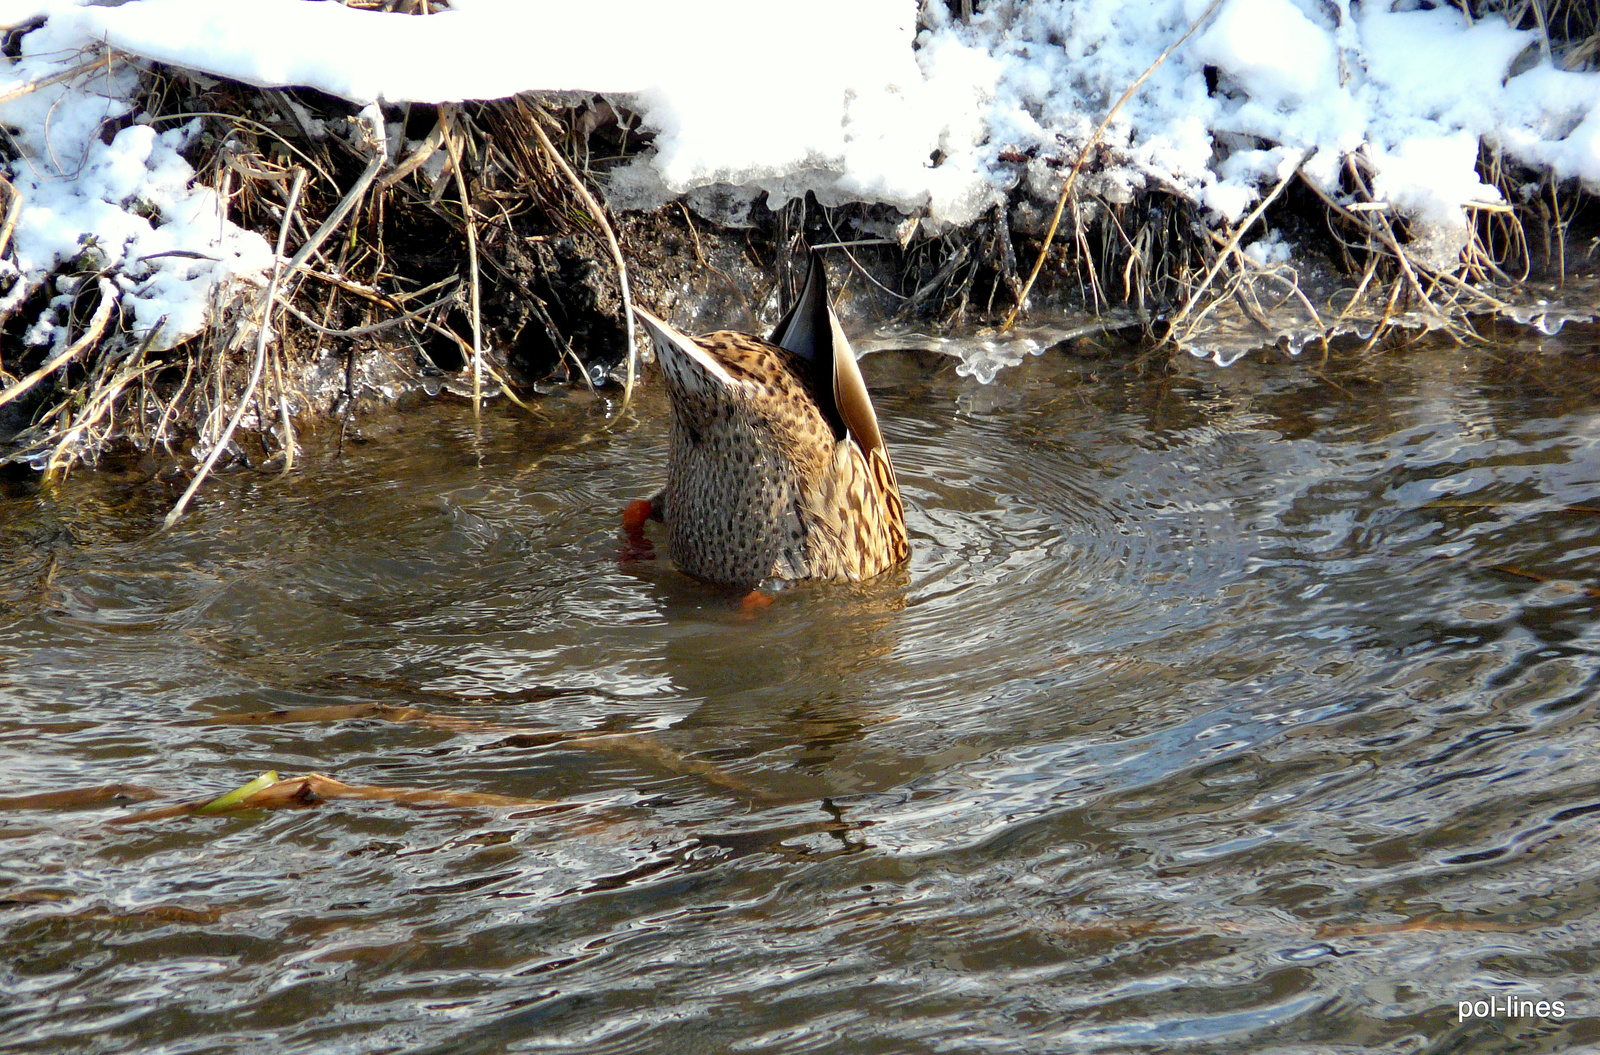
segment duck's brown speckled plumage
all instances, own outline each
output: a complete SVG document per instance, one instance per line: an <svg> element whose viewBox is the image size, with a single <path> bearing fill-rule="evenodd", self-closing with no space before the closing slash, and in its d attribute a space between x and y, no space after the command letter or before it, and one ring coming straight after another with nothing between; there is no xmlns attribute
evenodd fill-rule
<svg viewBox="0 0 1600 1055"><path fill-rule="evenodd" d="M667 485L652 502L654 516L665 522L669 555L682 571L714 583L748 588L769 579L865 579L903 562L909 553L902 505L893 469L852 355L828 303L820 264L815 264L797 312L814 311L815 325L784 321L774 336L799 352L750 334L721 331L690 338L645 312L639 312L653 338L674 410Z"/></svg>

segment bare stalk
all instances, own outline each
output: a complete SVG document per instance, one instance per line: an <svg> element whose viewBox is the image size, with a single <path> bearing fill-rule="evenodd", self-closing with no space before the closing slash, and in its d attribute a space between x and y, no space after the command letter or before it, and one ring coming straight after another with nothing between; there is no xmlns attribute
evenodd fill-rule
<svg viewBox="0 0 1600 1055"><path fill-rule="evenodd" d="M25 83L0 93L0 103L8 102L48 86L69 81L83 74L91 73L103 67L109 67L114 60L114 54L109 52L91 61L82 63L54 75Z"/></svg>
<svg viewBox="0 0 1600 1055"><path fill-rule="evenodd" d="M271 328L271 321L280 278L284 270L293 271L294 261L285 269L281 265L289 229L306 177L305 169L297 168L295 178L285 210L275 250L273 270L263 302L261 319L257 329L256 355L251 376L231 418L203 464L163 523L163 529L169 529L175 524L227 445L244 414L261 378L266 357L266 347ZM304 249L295 259L308 255Z"/></svg>
<svg viewBox="0 0 1600 1055"><path fill-rule="evenodd" d="M368 166L339 204L283 270L286 279L291 278L343 221L352 210L376 177L385 160L385 136L381 111L374 103L363 110L362 117L369 127L371 138L368 145L374 154Z"/></svg>
<svg viewBox="0 0 1600 1055"><path fill-rule="evenodd" d="M447 125L444 141L449 153L465 219L469 254L469 268L471 288L472 361L473 373L473 404L475 416L481 412L483 363L481 329L480 289L475 212L470 200L463 168L457 125L451 118L452 107L441 108L440 125Z"/></svg>
<svg viewBox="0 0 1600 1055"><path fill-rule="evenodd" d="M4 220L0 222L0 256L4 255L20 216L23 201L20 193L11 182L0 174L0 191L4 192L6 203L6 209Z"/></svg>
<svg viewBox="0 0 1600 1055"><path fill-rule="evenodd" d="M1218 273L1232 254L1237 251L1238 244L1243 236L1260 218L1271 203L1276 200L1307 159L1309 152L1302 150L1293 170L1282 177L1274 188L1233 232L1227 243L1183 306L1169 321L1170 333L1190 313L1215 279Z"/></svg>
<svg viewBox="0 0 1600 1055"><path fill-rule="evenodd" d="M374 323L345 329L329 328L318 323L301 313L295 313L301 322L309 328L326 335L343 338L349 338L373 334L395 328L420 319L436 309L456 300L458 295L457 290L452 289L444 296L415 310Z"/></svg>
<svg viewBox="0 0 1600 1055"><path fill-rule="evenodd" d="M145 349L141 348L133 363L125 367L106 383L96 388L87 407L72 424L61 432L49 457L44 475L45 483L53 483L64 479L72 463L73 455L70 448L104 418L111 418L113 426L116 403L123 390L135 380L141 380L164 367L161 363L139 363ZM154 327L150 332L152 336L160 331ZM146 338L145 347L151 342Z"/></svg>
<svg viewBox="0 0 1600 1055"><path fill-rule="evenodd" d="M389 173L378 182L379 189L389 189L422 166L437 150L444 142L446 131L446 122L441 118L424 141L415 149Z"/></svg>
<svg viewBox="0 0 1600 1055"><path fill-rule="evenodd" d="M614 232L598 202L554 145L541 126L537 114L530 123L545 150L569 181L603 232L617 268L626 328L626 372L622 410L626 409L630 403L636 375L636 360L637 352L631 296L625 260Z"/></svg>
<svg viewBox="0 0 1600 1055"><path fill-rule="evenodd" d="M1113 118L1151 74L1206 21L1220 4L1222 0L1212 0L1205 10L1123 93L1082 148L1065 181L1043 243L1034 265L1017 299L1017 303L1000 329L1003 334L1013 328L1026 303L1028 295L1043 266L1077 176L1089 153L1100 140Z"/></svg>
<svg viewBox="0 0 1600 1055"><path fill-rule="evenodd" d="M297 445L284 378L285 370L282 363L281 347L275 346L272 360L274 385L276 386L280 422L283 432L284 466L279 476L287 476L293 469Z"/></svg>
<svg viewBox="0 0 1600 1055"><path fill-rule="evenodd" d="M0 407L24 394L40 381L69 362L101 338L120 295L115 285L102 275L99 280L101 300L87 328L79 339L34 371L20 379L16 384L0 392Z"/></svg>

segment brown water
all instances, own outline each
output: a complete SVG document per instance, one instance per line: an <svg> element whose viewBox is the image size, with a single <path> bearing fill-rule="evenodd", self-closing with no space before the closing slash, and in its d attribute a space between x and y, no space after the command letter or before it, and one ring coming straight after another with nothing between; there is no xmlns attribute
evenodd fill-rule
<svg viewBox="0 0 1600 1055"><path fill-rule="evenodd" d="M304 1052L1567 1051L1600 1042L1600 734L1596 728L1600 503L1600 374L1575 338L1559 351L1415 352L1317 378L1304 363L1179 364L1176 375L1137 376L1124 362L1033 358L986 387L956 375L953 360L884 353L864 361L904 485L915 549L909 573L865 588L795 588L753 618L663 567L617 564L617 513L662 477L666 407L654 390L620 423L586 396L547 401L540 414L427 405L314 457L286 480L238 472L215 479L176 531L155 531L178 486L131 467L75 475L53 495L16 480L0 491L0 767L9 797L127 783L160 793L153 801L33 801L0 811L0 1048L7 1052ZM265 770L324 773L348 784L507 796L497 802L333 798L314 807L135 820L140 811L221 794ZM1460 1019L1461 1000L1562 1001L1562 1011Z"/></svg>

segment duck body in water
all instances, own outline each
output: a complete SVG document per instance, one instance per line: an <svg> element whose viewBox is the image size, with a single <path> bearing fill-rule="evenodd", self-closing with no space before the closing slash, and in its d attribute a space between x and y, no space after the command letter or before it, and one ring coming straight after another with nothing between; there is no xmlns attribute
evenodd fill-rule
<svg viewBox="0 0 1600 1055"><path fill-rule="evenodd" d="M630 503L623 524L637 538L646 520L660 520L666 528L668 557L685 573L715 584L748 589L772 579L866 580L904 562L909 554L903 508L893 467L855 358L830 303L821 258L813 252L803 293L769 338L726 330L692 338L640 308L635 310L651 335L673 410L667 484L654 498Z"/></svg>

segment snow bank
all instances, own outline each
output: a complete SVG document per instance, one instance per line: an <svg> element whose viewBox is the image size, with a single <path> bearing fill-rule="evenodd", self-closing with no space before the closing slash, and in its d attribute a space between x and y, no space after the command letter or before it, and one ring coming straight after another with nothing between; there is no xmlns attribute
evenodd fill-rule
<svg viewBox="0 0 1600 1055"><path fill-rule="evenodd" d="M811 190L827 202L879 201L911 211L925 207L953 223L968 223L994 202L992 181L974 167L973 148L982 137L983 80L998 72L981 50L949 41L929 52L922 66L914 46L917 5L906 0L814 0L803 7L745 0L616 0L579 6L566 0L462 0L421 19L296 0L219 3L214 0L138 0L118 7L58 11L84 35L136 55L261 86L305 85L357 102L446 102L503 97L525 91L624 94L657 134L656 149L646 163L620 172L612 194L624 207L655 208L692 189L722 184L734 189L735 208L765 191L775 205ZM929 154L942 146L954 161L930 167Z"/></svg>
<svg viewBox="0 0 1600 1055"><path fill-rule="evenodd" d="M1030 151L1057 157L1077 147L1112 100L1206 9L1202 0L991 0L969 25L950 20L937 2L926 9L935 24L914 43L917 5L909 0L821 0L802 6L741 0L618 0L579 6L563 0L457 0L452 9L421 19L296 0L139 0L119 6L57 11L81 33L141 56L261 85L308 85L358 102L453 101L533 90L623 94L658 134L654 153L618 174L612 196L640 208L719 183L748 197L765 191L775 204L811 189L828 201L879 201L955 224L969 222L1015 185L1020 173L1000 156ZM1542 65L1507 80L1513 61L1536 40L1493 16L1474 23L1453 7L1393 12L1382 2L1351 7L1349 0L1225 0L1207 27L1160 69L1112 127L1123 163L1103 176L1104 189L1129 195L1152 180L1177 187L1229 219L1237 218L1285 156L1309 150L1311 176L1333 191L1343 156L1366 144L1396 207L1445 229L1439 262L1464 229L1463 207L1496 195L1474 180L1458 147L1459 136L1490 137L1523 159L1600 186L1600 73L1560 73ZM1058 175L1040 162L1023 175L1042 193ZM1207 92L1207 66L1219 71L1219 91Z"/></svg>
<svg viewBox="0 0 1600 1055"><path fill-rule="evenodd" d="M79 31L52 18L43 28L27 34L0 90L0 97L84 64L92 65L75 78L26 90L0 105L0 117L22 155L10 166L10 179L21 201L12 238L13 255L0 263L0 280L10 280L0 311L12 311L72 261L80 273L107 271L119 288L132 331L142 337L160 325L152 346L166 348L202 330L210 318L213 299L240 277L257 276L271 264L272 250L260 236L228 223L216 192L194 181L195 174L181 153L199 130L199 121L161 131L148 124L132 123L105 140L101 129L133 113L139 73L126 63L96 66ZM55 294L27 332L28 343L58 345L68 337L64 321L78 290L74 278L56 278ZM26 19L37 5L14 5L0 14Z"/></svg>
<svg viewBox="0 0 1600 1055"><path fill-rule="evenodd" d="M525 90L573 90L630 94L651 87L649 51L670 32L668 5L625 0L596 5L515 0L465 0L420 22L416 18L303 0L141 0L119 6L87 8L57 16L121 50L172 65L193 68L258 86L305 85L357 102L448 102L506 97Z"/></svg>
<svg viewBox="0 0 1600 1055"><path fill-rule="evenodd" d="M1600 187L1600 156L1586 143L1556 145L1571 126L1561 115L1600 109L1600 74L1563 74L1561 92L1538 88L1554 72L1543 66L1507 80L1514 61L1535 42L1535 33L1511 30L1498 16L1471 23L1453 7L1392 13L1382 3L1353 6L1346 0L1225 0L1204 30L1160 67L1114 122L1109 135L1125 163L1102 179L1108 192L1125 194L1152 182L1175 187L1228 220L1237 220L1266 186L1279 181L1281 161L1307 152L1306 174L1336 198L1346 156L1365 146L1380 198L1427 228L1425 264L1449 267L1467 241L1467 206L1500 198L1474 174L1479 137L1501 143L1517 157ZM993 136L981 150L1063 155L1082 141L1083 114L1098 114L1207 7L1203 0L1039 0L1024 5L991 3L971 25L948 23L933 31L987 50L1006 68L989 121ZM1026 174L1041 189L1049 180L1041 159ZM1206 91L1207 67L1214 71L1216 91Z"/></svg>
<svg viewBox="0 0 1600 1055"><path fill-rule="evenodd" d="M950 18L936 1L923 10L932 23L919 33L915 0L817 0L803 5L725 0L594 0L453 0L451 11L415 18L302 0L133 0L115 7L81 6L74 0L0 0L0 23L48 13L8 73L15 84L63 69L87 43L102 41L125 53L260 85L307 85L358 102L453 102L533 90L620 96L656 134L654 149L613 174L608 196L615 207L655 207L680 194L724 222L736 222L760 193L773 206L811 190L824 202L885 202L936 227L972 222L1021 184L1038 199L1054 200L1064 168L1118 95L1206 10L1206 0L990 0L969 24ZM1536 36L1492 16L1474 22L1454 7L1324 0L1224 0L1211 19L1154 74L1108 128L1111 161L1088 175L1087 188L1115 202L1156 185L1192 198L1217 218L1234 221L1296 165L1333 197L1354 151L1377 198L1412 221L1422 262L1449 268L1467 242L1471 209L1500 199L1474 172L1479 140L1600 191L1600 73L1557 70L1536 52ZM103 120L129 111L134 74L120 65L75 87L58 86L0 105L0 120L23 131L25 156L12 167L29 203L17 233L20 266L34 276L88 243L127 269L129 295L143 321L162 311L177 332L194 325L207 296L179 296L262 268L264 244L227 224L210 192L194 187L180 157L184 131L128 128L106 146L95 135Z"/></svg>

